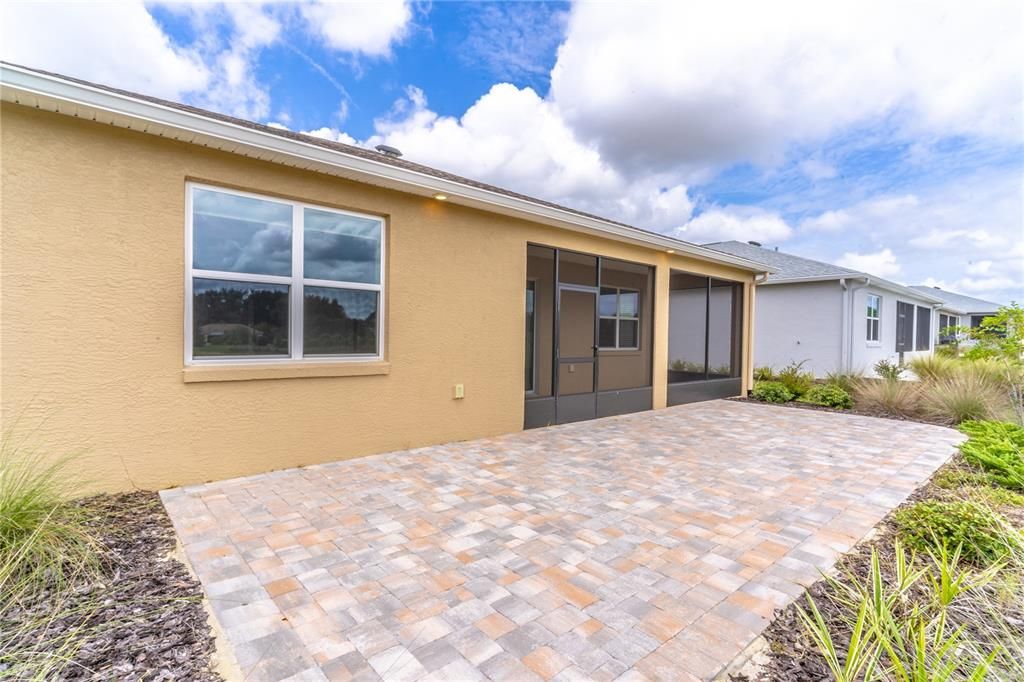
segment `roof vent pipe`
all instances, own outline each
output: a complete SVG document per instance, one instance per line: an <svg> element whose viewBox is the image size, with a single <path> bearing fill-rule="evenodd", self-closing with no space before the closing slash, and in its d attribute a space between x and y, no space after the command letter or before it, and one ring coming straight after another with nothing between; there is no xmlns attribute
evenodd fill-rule
<svg viewBox="0 0 1024 682"><path fill-rule="evenodd" d="M759 242L755 241L748 241L747 243L750 245L757 247L761 247L763 245Z"/></svg>
<svg viewBox="0 0 1024 682"><path fill-rule="evenodd" d="M382 144L375 146L375 148L377 151L385 155L390 157L397 158L402 156L402 152L398 149L394 147Z"/></svg>

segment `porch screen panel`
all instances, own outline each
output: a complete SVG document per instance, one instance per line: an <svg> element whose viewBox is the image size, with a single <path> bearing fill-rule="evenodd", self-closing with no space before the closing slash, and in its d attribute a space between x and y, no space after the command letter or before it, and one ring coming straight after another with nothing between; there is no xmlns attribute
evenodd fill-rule
<svg viewBox="0 0 1024 682"><path fill-rule="evenodd" d="M525 353L527 377L525 383L528 398L539 397L548 397L552 395L553 324L554 318L554 270L555 262L553 249L529 244L527 252L527 286L524 296L527 307L525 340L528 347Z"/></svg>
<svg viewBox="0 0 1024 682"><path fill-rule="evenodd" d="M669 347L668 383L676 383L706 380L707 323L708 319L708 278L686 273L672 273L670 281Z"/></svg>
<svg viewBox="0 0 1024 682"><path fill-rule="evenodd" d="M740 376L740 365L742 294L742 285L734 282L712 279L709 294L708 335L708 378L712 379L736 377Z"/></svg>
<svg viewBox="0 0 1024 682"><path fill-rule="evenodd" d="M895 351L900 352L910 352L913 348L914 304L898 301L897 306L896 334L895 345Z"/></svg>
<svg viewBox="0 0 1024 682"><path fill-rule="evenodd" d="M918 306L916 308L917 321L916 328L916 341L915 350L920 351L925 351L930 348L931 334L930 329L931 313L931 309L926 307Z"/></svg>
<svg viewBox="0 0 1024 682"><path fill-rule="evenodd" d="M600 309L601 338L599 356L598 390L603 391L647 387L652 385L652 367L653 269L647 266L602 257L600 274L602 297ZM617 344L620 349L608 348Z"/></svg>

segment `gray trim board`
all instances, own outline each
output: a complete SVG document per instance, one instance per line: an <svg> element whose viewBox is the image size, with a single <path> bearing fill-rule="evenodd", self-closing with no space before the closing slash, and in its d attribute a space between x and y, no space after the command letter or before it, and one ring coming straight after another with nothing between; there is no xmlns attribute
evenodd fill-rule
<svg viewBox="0 0 1024 682"><path fill-rule="evenodd" d="M736 378L718 379L671 384L668 385L667 400L667 405L671 406L706 400L740 396L742 392L742 378Z"/></svg>

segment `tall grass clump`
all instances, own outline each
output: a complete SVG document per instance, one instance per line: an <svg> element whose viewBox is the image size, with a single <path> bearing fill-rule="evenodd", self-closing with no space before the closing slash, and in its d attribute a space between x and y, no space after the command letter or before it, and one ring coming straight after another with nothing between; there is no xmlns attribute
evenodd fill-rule
<svg viewBox="0 0 1024 682"><path fill-rule="evenodd" d="M909 367L915 376L922 381L935 381L948 379L957 373L957 368L963 364L953 359L936 354L934 355L915 358L909 361Z"/></svg>
<svg viewBox="0 0 1024 682"><path fill-rule="evenodd" d="M0 441L0 602L50 587L61 586L73 574L98 571L98 548L95 538L88 530L85 517L70 501L79 488L67 473L70 458L49 459L38 450L28 447L24 441L15 440L10 433L5 433Z"/></svg>
<svg viewBox="0 0 1024 682"><path fill-rule="evenodd" d="M922 396L922 412L931 418L957 424L965 421L996 419L1006 415L1008 411L1007 399L1004 391L1000 386L987 376L970 371L961 371L944 378L928 382Z"/></svg>
<svg viewBox="0 0 1024 682"><path fill-rule="evenodd" d="M917 382L908 382L895 379L862 379L854 384L854 396L855 402L858 407L886 414L903 417L909 417L917 415L920 411L921 387Z"/></svg>

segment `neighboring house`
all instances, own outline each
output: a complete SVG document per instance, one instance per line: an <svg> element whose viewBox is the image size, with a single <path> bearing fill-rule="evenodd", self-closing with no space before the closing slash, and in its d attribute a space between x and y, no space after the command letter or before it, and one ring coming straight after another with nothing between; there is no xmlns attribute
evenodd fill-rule
<svg viewBox="0 0 1024 682"><path fill-rule="evenodd" d="M409 162L394 153L344 145L28 68L3 64L0 155L2 170L2 414L33 426L33 436L55 455L85 451L78 464L94 488L163 487L483 436L715 397L745 395L752 375L750 317L756 279L771 270L764 265ZM693 353L683 374L671 369L670 347ZM673 291L685 291L696 307L669 309Z"/></svg>
<svg viewBox="0 0 1024 682"><path fill-rule="evenodd" d="M933 286L915 285L911 288L938 298L944 302L939 310L937 340L941 344L950 343L957 339L955 334L949 334L946 330L955 327L978 328L984 318L995 315L1001 306L997 303L944 290Z"/></svg>
<svg viewBox="0 0 1024 682"><path fill-rule="evenodd" d="M792 363L804 362L804 368L819 377L838 371L871 374L873 366L880 360L904 361L933 352L938 320L936 312L943 300L932 293L897 284L870 274L765 248L755 243L729 241L704 245L724 253L765 263L776 270L758 287L755 314L755 365L778 369Z"/></svg>

